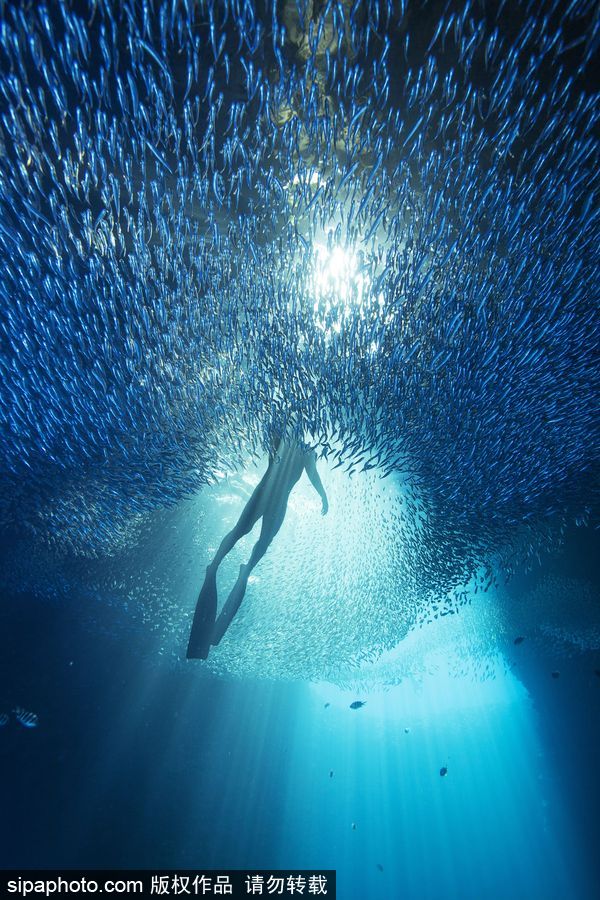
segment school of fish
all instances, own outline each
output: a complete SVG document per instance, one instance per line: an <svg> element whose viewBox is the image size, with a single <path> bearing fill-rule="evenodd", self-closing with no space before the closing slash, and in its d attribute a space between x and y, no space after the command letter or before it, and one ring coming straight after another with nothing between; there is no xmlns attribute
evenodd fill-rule
<svg viewBox="0 0 600 900"><path fill-rule="evenodd" d="M75 552L107 552L147 512L189 496L266 451L274 432L287 426L355 478L364 471L403 479L412 526L401 533L414 572L435 570L438 595L472 575L499 545L517 541L532 549L546 522L586 522L598 515L600 178L598 62L600 16L593 0L502 0L497 4L424 0L254 0L0 0L0 522Z"/></svg>

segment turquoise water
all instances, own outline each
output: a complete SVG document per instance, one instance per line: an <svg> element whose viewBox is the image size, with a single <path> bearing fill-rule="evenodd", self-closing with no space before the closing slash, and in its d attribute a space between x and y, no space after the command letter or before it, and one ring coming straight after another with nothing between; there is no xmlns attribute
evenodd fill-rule
<svg viewBox="0 0 600 900"><path fill-rule="evenodd" d="M110 578L120 569L113 596L84 593L81 579L92 585L107 561L48 563L46 589L55 585L54 597L5 590L2 609L3 706L17 701L40 716L37 729L23 729L13 723L0 734L5 823L0 854L1 866L197 868L336 868L339 898L582 898L595 897L598 875L594 855L598 783L595 754L600 688L594 651L565 651L530 625L522 644L514 645L509 599L486 597L455 616L411 632L388 657L387 667L365 666L354 688L326 682L275 682L207 672L204 664L176 662L177 643L167 651L156 619L141 623L133 600L126 611L118 592L131 582L140 559L169 528L163 519L160 529L112 564ZM504 609L506 633L485 634L487 606ZM387 687L376 681L410 661L415 675ZM542 585L559 563L547 563L528 578ZM473 657L455 656L467 632ZM564 579L573 562L567 549L559 561ZM16 574L19 554L13 546L9 568ZM523 602L536 594L518 586ZM358 710L349 707L356 698L367 702Z"/></svg>
<svg viewBox="0 0 600 900"><path fill-rule="evenodd" d="M599 896L600 533L598 529L598 393L600 17L594 0L502 0L498 3L444 0L0 0L0 867L336 868L341 900L393 898L596 900ZM251 577L239 614L206 662L185 660L191 621L206 567L248 501L280 434L314 448L329 501L328 515L305 478L293 489L282 529ZM257 537L243 539L218 570L219 602L224 602Z"/></svg>

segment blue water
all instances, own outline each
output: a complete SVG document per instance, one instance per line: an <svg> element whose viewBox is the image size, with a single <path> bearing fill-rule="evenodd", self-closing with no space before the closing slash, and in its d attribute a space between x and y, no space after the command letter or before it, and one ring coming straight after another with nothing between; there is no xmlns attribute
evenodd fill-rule
<svg viewBox="0 0 600 900"><path fill-rule="evenodd" d="M599 896L600 589L598 509L599 84L600 17L592 2L291 1L0 0L0 867L336 869L339 900L505 900L596 900ZM328 515L305 477L293 490L282 529L251 577L241 610L207 662L185 661L190 625L207 564L258 482L276 434L314 443L329 502ZM241 541L218 571L221 603L250 553L256 534Z"/></svg>
<svg viewBox="0 0 600 900"><path fill-rule="evenodd" d="M599 782L597 760L600 683L597 654L587 651L558 659L551 643L507 644L492 679L434 671L391 687L354 692L326 683L280 683L203 674L202 664L179 665L160 652L158 636L113 609L96 604L95 625L83 612L93 602L74 589L51 601L40 592L4 594L1 608L2 708L19 703L39 713L39 727L27 730L14 723L0 731L2 818L1 867L335 868L340 899L366 898L591 898L597 896L596 820ZM564 555L562 569L583 564ZM359 710L348 708L356 698L367 701ZM19 556L12 547L5 573ZM527 578L542 579L542 569ZM560 678L550 675L560 664Z"/></svg>

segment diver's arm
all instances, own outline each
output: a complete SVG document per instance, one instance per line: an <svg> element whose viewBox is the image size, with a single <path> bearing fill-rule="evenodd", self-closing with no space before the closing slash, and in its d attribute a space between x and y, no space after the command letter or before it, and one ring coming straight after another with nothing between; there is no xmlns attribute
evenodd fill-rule
<svg viewBox="0 0 600 900"><path fill-rule="evenodd" d="M322 515L326 514L328 510L328 499L316 467L316 454L313 452L308 455L305 464L305 468L310 481L321 498L322 502Z"/></svg>

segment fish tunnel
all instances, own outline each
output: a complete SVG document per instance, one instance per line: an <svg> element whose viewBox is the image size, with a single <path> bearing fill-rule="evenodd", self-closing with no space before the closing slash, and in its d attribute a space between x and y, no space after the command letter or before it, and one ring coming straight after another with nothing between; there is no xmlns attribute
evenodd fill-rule
<svg viewBox="0 0 600 900"><path fill-rule="evenodd" d="M0 877L43 870L242 871L277 891L276 874L334 871L341 900L527 898L591 900L598 896L597 826L600 681L599 464L599 13L592 0L52 0L0 0ZM204 658L185 658L197 602L204 619ZM249 525L217 568L210 564L240 518ZM237 593L238 608L218 643L212 623ZM269 545L256 567L245 569L255 545L276 519Z"/></svg>

